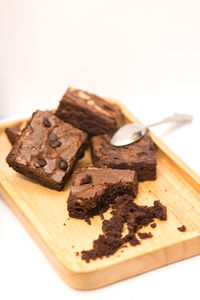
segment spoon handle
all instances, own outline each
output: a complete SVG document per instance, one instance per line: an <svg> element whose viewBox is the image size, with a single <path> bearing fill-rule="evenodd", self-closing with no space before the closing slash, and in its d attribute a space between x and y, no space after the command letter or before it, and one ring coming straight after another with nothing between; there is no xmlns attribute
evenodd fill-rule
<svg viewBox="0 0 200 300"><path fill-rule="evenodd" d="M193 121L193 116L188 114L183 114L175 113L175 114L169 117L167 117L162 120L158 122L153 123L146 126L144 127L148 128L158 125L165 123L171 122L178 123L190 122Z"/></svg>

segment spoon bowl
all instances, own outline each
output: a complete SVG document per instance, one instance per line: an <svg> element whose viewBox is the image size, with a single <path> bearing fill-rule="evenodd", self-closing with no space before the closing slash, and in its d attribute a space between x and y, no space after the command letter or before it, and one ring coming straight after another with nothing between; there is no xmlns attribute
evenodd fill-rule
<svg viewBox="0 0 200 300"><path fill-rule="evenodd" d="M110 143L115 146L121 146L128 145L137 141L142 138L145 134L148 128L169 122L180 123L178 124L190 122L193 120L193 116L187 114L183 114L175 113L175 114L160 121L146 126L142 124L127 124L119 128L112 137Z"/></svg>
<svg viewBox="0 0 200 300"><path fill-rule="evenodd" d="M111 139L111 144L115 146L122 146L130 144L137 141L142 138L145 134L147 129L143 124L126 124L118 129Z"/></svg>

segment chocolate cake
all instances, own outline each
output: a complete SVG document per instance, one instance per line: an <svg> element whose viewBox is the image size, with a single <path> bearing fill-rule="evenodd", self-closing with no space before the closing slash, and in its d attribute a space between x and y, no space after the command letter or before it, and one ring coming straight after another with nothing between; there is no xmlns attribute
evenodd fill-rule
<svg viewBox="0 0 200 300"><path fill-rule="evenodd" d="M103 133L112 132L119 126L122 117L120 109L117 105L113 104L98 96L81 90L72 88L68 88L68 89L62 98L55 114L61 119L86 132L90 135L98 135Z"/></svg>
<svg viewBox="0 0 200 300"><path fill-rule="evenodd" d="M32 116L32 117L23 131L22 134L16 142L13 148L7 157L7 163L15 170L31 178L36 180L41 184L50 188L59 190L63 187L77 160L83 156L85 148L87 147L87 134L69 124L64 122L58 118L50 111L36 111Z"/></svg>
<svg viewBox="0 0 200 300"><path fill-rule="evenodd" d="M79 167L74 173L72 179L72 183L70 193L67 202L68 206L69 216L74 218L87 219L87 218L98 214L106 210L111 202L119 195L128 194L136 198L138 185L137 182L136 172L132 170L118 170L106 168L84 167Z"/></svg>
<svg viewBox="0 0 200 300"><path fill-rule="evenodd" d="M117 169L131 169L136 171L137 175L138 181L155 180L156 178L156 167L157 163L154 154L155 146L150 136L147 134L141 139L135 143L124 146L117 147L110 144L110 135L105 134L103 135L95 136L91 138L92 156L92 160L95 167L103 168L107 167Z"/></svg>

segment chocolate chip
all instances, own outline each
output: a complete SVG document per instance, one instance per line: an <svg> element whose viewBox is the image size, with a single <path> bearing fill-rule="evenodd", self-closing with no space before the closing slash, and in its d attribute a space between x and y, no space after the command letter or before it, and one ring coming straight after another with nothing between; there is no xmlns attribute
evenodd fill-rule
<svg viewBox="0 0 200 300"><path fill-rule="evenodd" d="M44 159L40 158L38 158L37 163L40 165L38 166L44 167L46 165L46 161Z"/></svg>
<svg viewBox="0 0 200 300"><path fill-rule="evenodd" d="M58 139L57 135L53 132L52 131L49 135L49 140L53 142L57 140L58 140Z"/></svg>
<svg viewBox="0 0 200 300"><path fill-rule="evenodd" d="M80 185L83 185L92 183L92 179L91 175L86 175L85 177L81 179Z"/></svg>
<svg viewBox="0 0 200 300"><path fill-rule="evenodd" d="M50 145L52 148L56 148L60 146L61 144L62 143L58 140L54 140L56 141L51 141Z"/></svg>
<svg viewBox="0 0 200 300"><path fill-rule="evenodd" d="M61 159L59 163L59 167L60 169L65 170L68 168L68 163L65 161Z"/></svg>
<svg viewBox="0 0 200 300"><path fill-rule="evenodd" d="M46 127L51 127L51 124L49 120L47 119L49 118L43 118L43 125Z"/></svg>

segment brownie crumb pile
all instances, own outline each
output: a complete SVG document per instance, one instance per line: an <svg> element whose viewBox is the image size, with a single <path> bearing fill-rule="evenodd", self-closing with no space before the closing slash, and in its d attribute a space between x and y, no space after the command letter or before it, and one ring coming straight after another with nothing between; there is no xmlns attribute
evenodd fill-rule
<svg viewBox="0 0 200 300"><path fill-rule="evenodd" d="M144 226L146 226L153 222L156 217L160 220L167 220L167 210L165 206L161 204L159 200L154 201L154 205L149 207L137 205L134 201L133 197L129 195L125 195L117 197L112 205L111 218L102 222L102 228L103 234L99 235L98 239L93 241L93 248L90 250L85 250L81 252L82 259L88 262L92 259L93 260L114 254L122 245L125 246L126 242L133 246L139 245L141 243L138 237L141 239L151 238L153 236L151 232L147 233L137 232ZM127 226L128 232L124 237L123 232L125 223Z"/></svg>

